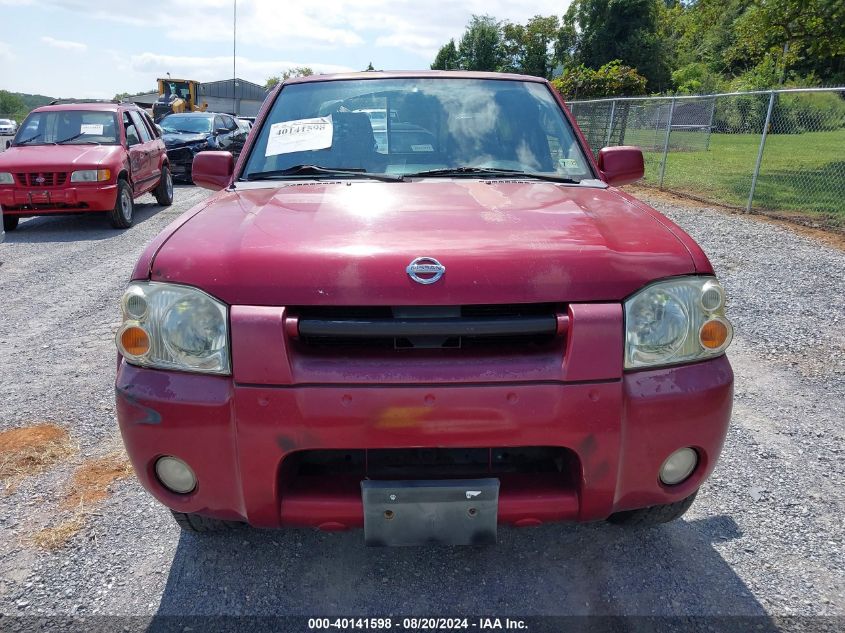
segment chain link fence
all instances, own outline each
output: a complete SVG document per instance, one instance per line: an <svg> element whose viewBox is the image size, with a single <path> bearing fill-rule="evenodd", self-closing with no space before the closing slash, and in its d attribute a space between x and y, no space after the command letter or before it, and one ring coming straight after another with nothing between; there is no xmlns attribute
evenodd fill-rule
<svg viewBox="0 0 845 633"><path fill-rule="evenodd" d="M608 145L638 145L644 152L646 172L643 184L719 205L776 215L800 222L845 232L845 87L824 89L794 89L696 96L624 98L576 101L568 104L594 152Z"/></svg>

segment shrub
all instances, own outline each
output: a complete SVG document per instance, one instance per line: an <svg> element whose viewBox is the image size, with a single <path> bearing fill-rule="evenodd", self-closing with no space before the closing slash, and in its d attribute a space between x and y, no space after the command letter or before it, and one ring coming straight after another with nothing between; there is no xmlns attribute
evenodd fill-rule
<svg viewBox="0 0 845 633"><path fill-rule="evenodd" d="M555 89L559 91L566 100L620 96L632 96L646 94L647 79L641 75L633 68L623 65L620 60L615 60L603 65L597 70L590 69L583 65L566 69L562 76L552 81Z"/></svg>

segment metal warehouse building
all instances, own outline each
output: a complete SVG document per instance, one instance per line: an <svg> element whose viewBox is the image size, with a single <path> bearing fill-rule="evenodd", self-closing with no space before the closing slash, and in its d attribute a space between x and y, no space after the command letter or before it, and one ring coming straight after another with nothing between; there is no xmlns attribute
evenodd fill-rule
<svg viewBox="0 0 845 633"><path fill-rule="evenodd" d="M239 116L252 117L256 116L267 94L263 86L238 78L204 83L200 83L198 100L200 104L208 103L208 111L232 113Z"/></svg>
<svg viewBox="0 0 845 633"><path fill-rule="evenodd" d="M199 87L198 102L208 104L208 111L234 114L238 116L256 117L267 93L263 86L239 78L201 83ZM157 91L145 94L131 97L128 99L143 107L151 108L158 96Z"/></svg>

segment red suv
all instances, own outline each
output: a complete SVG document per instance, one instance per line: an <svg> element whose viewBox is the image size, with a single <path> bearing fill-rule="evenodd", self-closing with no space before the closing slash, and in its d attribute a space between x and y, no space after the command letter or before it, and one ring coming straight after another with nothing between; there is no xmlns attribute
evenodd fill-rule
<svg viewBox="0 0 845 633"><path fill-rule="evenodd" d="M106 212L114 228L128 228L133 223L134 199L147 192L153 193L158 203L167 206L173 202L173 184L164 145L156 126L145 112L134 104L90 102L69 102L41 107L32 111L20 127L14 139L0 156L0 204L5 231L15 230L21 217L69 213Z"/></svg>
<svg viewBox="0 0 845 633"><path fill-rule="evenodd" d="M475 544L494 541L498 523L529 526L551 521L608 519L623 524L655 524L682 516L715 466L729 425L734 379L725 351L732 337L723 291L705 254L685 232L659 213L616 187L643 176L643 155L637 147L610 147L594 158L560 97L546 80L525 76L459 72L412 72L320 76L287 81L270 96L236 165L228 152L200 152L193 161L193 181L219 192L183 215L151 243L137 264L121 303L123 323L118 332L117 412L125 446L143 485L173 512L184 529L203 531L244 523L262 527L311 526L330 531L362 526L368 545Z"/></svg>

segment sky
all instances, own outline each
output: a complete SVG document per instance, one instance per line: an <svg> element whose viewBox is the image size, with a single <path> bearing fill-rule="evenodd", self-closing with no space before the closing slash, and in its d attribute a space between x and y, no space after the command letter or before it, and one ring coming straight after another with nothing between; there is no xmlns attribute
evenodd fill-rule
<svg viewBox="0 0 845 633"><path fill-rule="evenodd" d="M173 77L210 81L232 77L234 0L0 0L0 89L58 97L109 98L120 92L155 91L155 79L169 72ZM317 2L280 0L237 0L237 76L260 84L289 68L306 65L321 73L363 70L370 61L378 70L428 69L439 47L453 37L458 40L472 14L488 14L507 21L524 22L534 15L563 15L570 0L461 0L451 1L395 0L342 0Z"/></svg>

